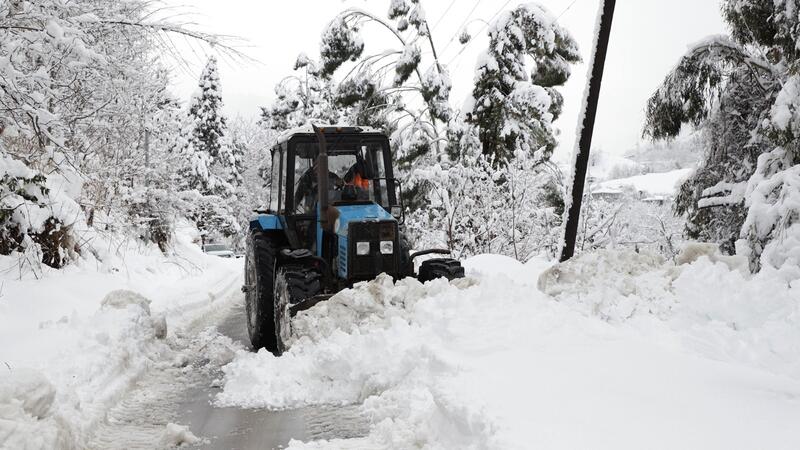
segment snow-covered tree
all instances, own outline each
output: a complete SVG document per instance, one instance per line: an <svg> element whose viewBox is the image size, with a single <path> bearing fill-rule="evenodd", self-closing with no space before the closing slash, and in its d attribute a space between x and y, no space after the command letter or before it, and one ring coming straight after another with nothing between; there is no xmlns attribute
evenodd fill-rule
<svg viewBox="0 0 800 450"><path fill-rule="evenodd" d="M194 127L190 142L197 151L205 152L212 158L221 158L223 151L223 142L226 129L226 120L221 111L223 104L220 88L220 82L216 57L210 56L200 78L197 90L191 101L189 113L194 122Z"/></svg>
<svg viewBox="0 0 800 450"><path fill-rule="evenodd" d="M459 257L488 253L506 254L523 262L538 254L552 257L557 252L563 203L560 174L555 166L539 163L521 152L508 164L499 166L482 153L475 128L463 123L457 133L460 147L464 152L459 161L445 168L438 164L414 171L411 176L416 185L424 185L425 207L411 212L407 218L407 228L416 243L422 247L448 247Z"/></svg>
<svg viewBox="0 0 800 450"><path fill-rule="evenodd" d="M22 161L14 159L3 152L0 143L0 254L6 255L18 252L22 255L20 263L36 270L40 261L53 267L60 267L73 256L75 238L70 227L78 219L80 212L77 203L62 193L52 191L47 185L47 177L27 167Z"/></svg>
<svg viewBox="0 0 800 450"><path fill-rule="evenodd" d="M669 200L656 198L642 199L634 190L626 190L617 198L606 198L601 194L587 193L583 202L576 247L578 253L604 248L629 248L636 251L647 249L660 254L669 259L675 259L683 244L682 229L684 222L682 218L674 215Z"/></svg>
<svg viewBox="0 0 800 450"><path fill-rule="evenodd" d="M676 206L678 211L688 213L689 236L719 242L725 250L732 251L736 241L736 252L749 255L753 270L764 264L776 267L800 265L796 249L800 230L796 176L800 162L800 74L800 42L798 34L800 4L795 0L760 2L749 0L726 0L722 2L723 16L730 26L730 36L712 36L694 45L669 74L648 103L645 133L655 138L676 137L683 124L704 128L706 140L704 160L695 174L683 185Z"/></svg>
<svg viewBox="0 0 800 450"><path fill-rule="evenodd" d="M281 80L275 87L276 98L272 105L262 108L261 121L262 125L273 132L279 133L312 122L316 124L333 124L338 122L340 114L335 103L334 93L335 87L333 81L321 76L318 64L306 55L302 54L297 57L294 68L295 73Z"/></svg>
<svg viewBox="0 0 800 450"><path fill-rule="evenodd" d="M228 143L225 139L226 120L221 111L223 105L220 90L220 83L217 66L216 58L211 56L200 76L197 90L191 99L188 112L187 129L187 142L181 150L188 163L182 175L184 188L195 189L204 194L220 193L231 190L229 185L213 170L213 166L228 166L235 161Z"/></svg>
<svg viewBox="0 0 800 450"><path fill-rule="evenodd" d="M242 117L236 117L229 124L229 136L241 153L241 182L236 194L236 200L237 204L233 212L237 219L242 229L246 229L252 216L252 210L259 208L264 208L267 204L271 166L270 149L274 142L276 136L275 132L266 128L256 120ZM244 235L240 233L233 236L233 247L244 249Z"/></svg>
<svg viewBox="0 0 800 450"><path fill-rule="evenodd" d="M322 76L331 77L347 62L353 63L339 83L337 94L338 104L350 110L345 117L366 125L376 126L391 134L398 161L407 169L413 168L421 157L426 156L429 162L442 157L444 148L442 136L446 122L450 117L449 96L451 83L446 68L439 61L436 49L421 1L392 0L389 5L388 20L358 8L347 9L333 19L323 33L320 52ZM376 24L388 33L395 45L371 54L365 54L362 28L367 24ZM429 61L422 57L426 51L431 55ZM410 106L421 103L424 107L418 108Z"/></svg>
<svg viewBox="0 0 800 450"><path fill-rule="evenodd" d="M135 0L123 2L39 0L0 2L0 145L3 157L24 165L33 173L42 176L51 194L37 199L21 197L26 203L16 209L52 211L48 221L33 221L46 225L27 229L29 239L7 240L16 232L6 229L3 233L3 251L24 251L28 254L41 253L43 262L57 266L79 253L93 250L85 233L122 231L130 222L119 215L135 214L134 198L147 197L138 193L148 184L154 189L156 180L163 177L155 169L176 135L175 116L167 112L174 103L166 88L168 82L160 54L167 49L166 34L177 34L226 46L213 36L189 30L185 26L154 18L151 1ZM7 178L8 187L12 192L14 182ZM80 208L72 208L76 201ZM53 231L41 233L49 227Z"/></svg>
<svg viewBox="0 0 800 450"><path fill-rule="evenodd" d="M543 7L533 2L503 13L489 28L489 46L480 58L477 69L469 114L469 120L478 126L484 154L501 163L508 161L517 151L522 151L541 161L548 160L557 143L552 123L562 112L563 98L556 88L563 85L570 76L570 65L580 61L577 44L568 31L557 23L554 17ZM529 57L533 62L533 70L529 69L526 61Z"/></svg>
<svg viewBox="0 0 800 450"><path fill-rule="evenodd" d="M223 104L216 58L211 56L200 76L197 90L192 97L190 102L185 130L186 139L179 151L184 164L178 175L182 201L188 216L198 227L204 240L208 237L231 236L240 230L235 210L240 206L236 200L236 192L242 181L241 168L244 152L226 137L227 122L222 113Z"/></svg>

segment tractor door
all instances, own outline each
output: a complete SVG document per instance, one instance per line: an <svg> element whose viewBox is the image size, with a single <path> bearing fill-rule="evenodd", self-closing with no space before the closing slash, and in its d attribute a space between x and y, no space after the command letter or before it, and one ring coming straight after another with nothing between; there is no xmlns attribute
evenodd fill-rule
<svg viewBox="0 0 800 450"><path fill-rule="evenodd" d="M317 229L316 184L311 184L313 180L309 179L309 175L313 175L313 159L307 154L303 152L298 152L295 145L290 144L287 154L288 164L286 172L287 180L286 195L287 203L286 208L288 221L297 238L297 247L311 250L315 250Z"/></svg>
<svg viewBox="0 0 800 450"><path fill-rule="evenodd" d="M402 211L400 197L398 193L399 183L394 177L392 163L392 157L389 146L388 140L384 140L367 141L364 146L366 163L371 169L371 176L373 184L373 189L371 193L372 200L383 207L388 212L394 216L399 220L400 216L397 211Z"/></svg>

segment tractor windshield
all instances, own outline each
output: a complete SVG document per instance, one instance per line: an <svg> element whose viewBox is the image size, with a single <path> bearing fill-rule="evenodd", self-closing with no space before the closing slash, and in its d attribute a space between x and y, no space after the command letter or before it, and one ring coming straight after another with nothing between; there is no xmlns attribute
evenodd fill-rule
<svg viewBox="0 0 800 450"><path fill-rule="evenodd" d="M391 207L386 184L384 165L384 154L380 145L362 145L357 147L329 149L328 163L329 173L328 187L329 199L332 204L365 201L372 201L386 208ZM294 177L295 213L313 213L317 203L317 197L315 153L298 151L296 155Z"/></svg>

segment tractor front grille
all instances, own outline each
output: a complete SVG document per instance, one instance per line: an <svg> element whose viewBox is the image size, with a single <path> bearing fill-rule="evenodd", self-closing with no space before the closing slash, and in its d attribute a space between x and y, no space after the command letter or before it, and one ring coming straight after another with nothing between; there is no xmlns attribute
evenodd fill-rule
<svg viewBox="0 0 800 450"><path fill-rule="evenodd" d="M351 223L349 227L348 240L349 244L348 255L348 278L353 281L366 280L371 279L383 272L392 275L397 275L399 271L399 252L397 223L393 221L376 222L365 222ZM394 253L386 255L380 253L380 241L386 241L390 239L393 243ZM356 255L356 249L357 242L370 242L370 251L368 255Z"/></svg>

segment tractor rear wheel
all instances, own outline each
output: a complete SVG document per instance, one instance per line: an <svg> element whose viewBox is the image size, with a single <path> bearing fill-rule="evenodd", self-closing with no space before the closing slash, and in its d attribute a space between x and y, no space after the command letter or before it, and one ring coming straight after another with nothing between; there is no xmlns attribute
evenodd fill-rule
<svg viewBox="0 0 800 450"><path fill-rule="evenodd" d="M424 282L439 278L444 278L451 280L464 277L464 269L459 261L449 258L434 258L422 262L420 266L418 278L420 282Z"/></svg>
<svg viewBox="0 0 800 450"><path fill-rule="evenodd" d="M249 235L245 264L245 285L246 299L245 303L248 333L252 346L256 350L264 348L272 352L277 351L277 343L273 316L274 302L273 298L274 288L273 284L275 272L278 245L269 235L257 232Z"/></svg>
<svg viewBox="0 0 800 450"><path fill-rule="evenodd" d="M275 279L274 292L274 322L276 337L276 349L273 353L279 356L288 349L291 332L291 316L290 307L306 299L316 296L322 292L322 275L316 268L288 265L278 269Z"/></svg>

